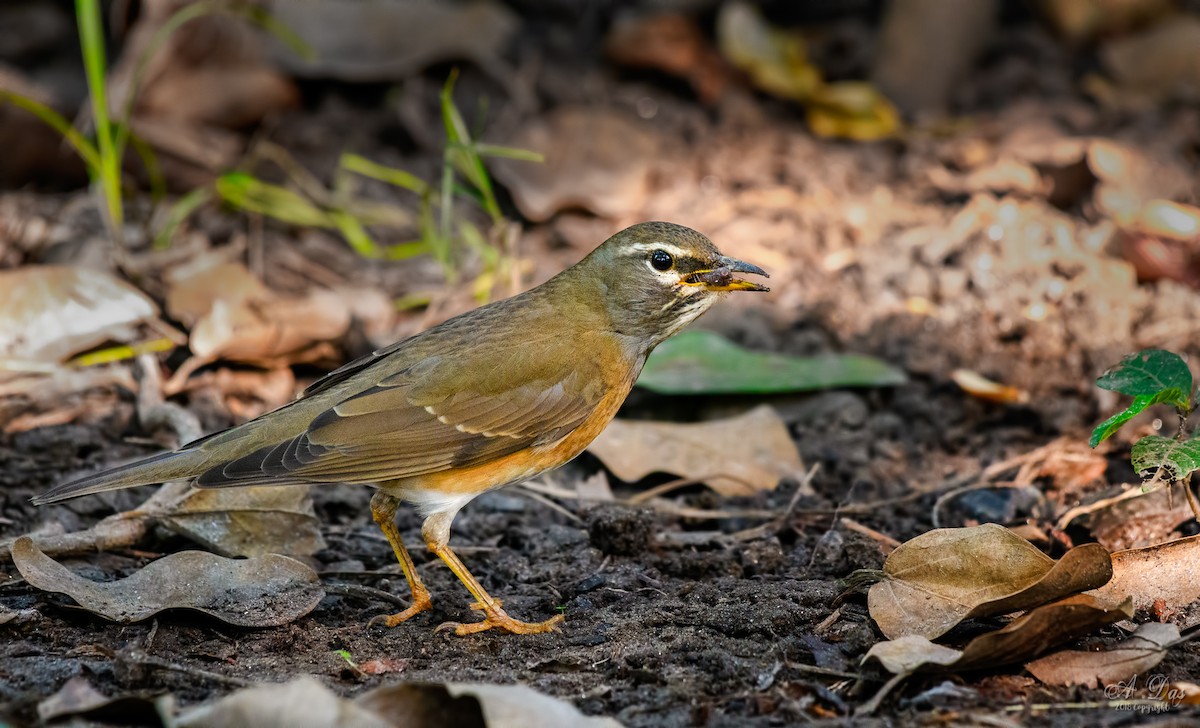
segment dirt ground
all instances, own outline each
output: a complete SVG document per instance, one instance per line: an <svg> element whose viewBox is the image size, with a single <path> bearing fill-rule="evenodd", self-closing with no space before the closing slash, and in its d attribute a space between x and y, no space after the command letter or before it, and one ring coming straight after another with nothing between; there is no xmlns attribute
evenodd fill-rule
<svg viewBox="0 0 1200 728"><path fill-rule="evenodd" d="M798 354L849 352L873 355L905 370L910 382L899 386L774 397L680 398L635 392L620 413L625 417L697 420L772 403L787 423L806 465L818 465L810 487L787 511L799 484L794 478L752 498L723 498L699 485L671 494L679 505L751 514L705 520L619 504L562 503L572 517L508 490L480 497L457 516L452 541L486 587L521 619L567 616L560 633L520 637L487 633L462 639L433 629L445 621L474 621L466 592L433 556L413 553L434 598L434 610L394 629L365 626L370 617L398 609L365 586L407 599L407 587L369 512L367 489L328 486L313 493L326 547L310 559L330 593L308 617L278 628L244 629L179 611L134 625L115 625L31 587L4 566L0 605L39 612L36 620L0 626L0 714L17 725L35 722L37 705L76 674L109 695L173 693L183 705L210 700L248 681L278 681L309 673L345 696L396 680L519 682L630 726L776 726L802 723L1105 726L1142 724L1147 715L1106 706L1103 689L1047 687L1017 667L907 680L870 716L851 716L886 680L859 663L880 636L859 593L843 593L850 572L882 567L881 543L843 519L902 541L934 528L934 504L946 491L976 482L984 468L1064 437L1080 444L1116 404L1093 387L1096 376L1126 353L1157 346L1196 357L1200 294L1186 281L1138 279L1103 199L1106 190L1192 183L1200 171L1200 108L1170 103L1139 111L1104 109L1081 93L1080 62L1028 17L1009 18L955 103L962 124L915 128L900 139L863 143L816 138L795 106L747 91L705 108L678 79L616 68L560 40L518 57L518 79L536 101L526 109L495 114L484 138L505 142L562 107L582 107L621 115L650 139L651 156L630 159L623 148L599 149L646 182L622 209L601 217L576 208L526 226L519 253L530 260L529 286L578 259L610 233L641 219L668 219L705 231L724 251L770 270L772 294L752 301L728 301L701 323L750 348ZM134 394L117 388L79 421L0 435L0 538L54 526L74 531L146 498L145 488L35 509L27 499L71 475L156 450L135 416ZM450 66L427 68L406 122L398 122L383 87L303 82L301 107L263 132L322 175L347 141L363 155L419 173L437 170L441 160L405 124L437 125L435 95ZM83 189L0 194L3 266L86 258L102 227ZM375 286L397 297L426 285L437 271L423 264L366 262L333 236L268 225L259 231L264 280L280 290L302 290L297 254L330 271L336 281ZM941 527L985 522L1050 524L1068 506L1132 480L1126 440L1109 450L1105 476L1070 490L1039 480L1052 507L1001 489L954 499L937 514ZM160 555L193 547L165 530L132 547L66 561L92 579L120 578ZM1152 170L1141 178L1102 179L1087 167L1087 145L1100 138L1124 145ZM1020 403L998 404L965 394L950 377L966 368L1025 392ZM1200 675L1200 651L1190 642L1173 649L1156 671L1175 681ZM463 100L504 94L494 79L466 63L458 92ZM194 223L211 241L227 241L243 222L214 208ZM211 428L228 425L234 416L200 396L177 398ZM551 476L567 488L603 467L588 454ZM395 673L356 675L336 651L347 650L355 660L394 659ZM471 304L456 299L434 315L406 314L395 329L406 334ZM729 536L770 521L759 512L790 513L755 540ZM409 544L421 543L418 516L402 508L399 526ZM1155 725L1182 725L1199 715L1195 707L1174 710ZM636 486L615 485L619 495L669 480L666 475ZM860 17L827 21L858 32ZM1093 646L1118 634L1113 629L1082 641ZM298 378L312 380L318 368L299 367Z"/></svg>

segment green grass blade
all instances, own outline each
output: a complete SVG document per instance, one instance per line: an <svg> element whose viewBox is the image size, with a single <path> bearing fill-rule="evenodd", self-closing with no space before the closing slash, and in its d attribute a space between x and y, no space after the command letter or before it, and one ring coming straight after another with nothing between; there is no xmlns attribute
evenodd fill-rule
<svg viewBox="0 0 1200 728"><path fill-rule="evenodd" d="M163 250L168 248L179 226L194 212L213 198L213 191L207 187L201 187L193 190L182 197L171 207L166 220L154 240L154 249Z"/></svg>
<svg viewBox="0 0 1200 728"><path fill-rule="evenodd" d="M69 145L78 153L93 176L98 177L100 173L101 163L99 152L93 144L89 141L64 117L53 109L31 98L0 89L0 103L7 102L30 113L62 135Z"/></svg>
<svg viewBox="0 0 1200 728"><path fill-rule="evenodd" d="M233 172L220 176L213 185L219 197L225 202L239 209L265 215L291 225L330 228L339 226L328 213L294 191L280 186L265 182L245 173Z"/></svg>
<svg viewBox="0 0 1200 728"><path fill-rule="evenodd" d="M97 146L100 159L98 181L104 198L106 212L111 231L117 241L121 240L123 233L123 209L120 185L121 160L118 156L110 120L106 80L107 67L98 0L76 0L77 21L96 134Z"/></svg>
<svg viewBox="0 0 1200 728"><path fill-rule="evenodd" d="M431 193L433 188L426 182L418 177L406 171L377 163L353 153L342 153L339 164L342 169L384 182L413 192L419 195L425 195Z"/></svg>
<svg viewBox="0 0 1200 728"><path fill-rule="evenodd" d="M483 143L476 143L473 148L482 156L503 158L538 163L543 163L545 159L543 154L531 150Z"/></svg>

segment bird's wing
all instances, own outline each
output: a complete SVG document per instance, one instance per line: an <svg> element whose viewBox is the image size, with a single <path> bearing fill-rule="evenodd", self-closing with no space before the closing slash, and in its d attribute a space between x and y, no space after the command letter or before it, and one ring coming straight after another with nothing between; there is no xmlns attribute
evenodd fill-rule
<svg viewBox="0 0 1200 728"><path fill-rule="evenodd" d="M207 471L197 481L200 486L267 484L278 482L374 482L413 477L476 464L565 437L591 414L604 396L604 386L593 361L580 364L577 357L547 356L549 352L512 347L483 362L472 356L469 370L456 361L433 357L385 376L372 376L373 384L345 395L319 413L299 435L262 448ZM503 372L521 371L525 375L520 383L505 382Z"/></svg>

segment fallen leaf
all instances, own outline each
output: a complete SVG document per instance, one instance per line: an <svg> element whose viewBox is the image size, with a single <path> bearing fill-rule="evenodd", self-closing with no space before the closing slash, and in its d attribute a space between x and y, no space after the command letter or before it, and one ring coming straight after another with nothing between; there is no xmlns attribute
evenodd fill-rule
<svg viewBox="0 0 1200 728"><path fill-rule="evenodd" d="M227 557L256 557L274 553L298 556L312 555L325 547L310 495L310 486L260 486L256 487L209 489L191 489L178 500L169 504L165 513L156 514L159 522L210 550Z"/></svg>
<svg viewBox="0 0 1200 728"><path fill-rule="evenodd" d="M959 671L977 669L988 669L1029 659L1058 644L1090 633L1097 629L1131 617L1133 610L1129 599L1115 607L1110 607L1088 595L1076 595L1038 607L1015 620L1000 630L983 634L973 639L961 650L938 645L919 635L912 634L875 644L863 658L863 662L874 659L887 671L897 675L918 672Z"/></svg>
<svg viewBox="0 0 1200 728"><path fill-rule="evenodd" d="M7 360L8 368L50 372L70 356L110 341L128 342L139 338L135 325L157 320L158 309L151 299L134 287L106 273L86 268L62 266L27 266L0 273L0 360Z"/></svg>
<svg viewBox="0 0 1200 728"><path fill-rule="evenodd" d="M975 527L931 530L901 545L889 555L884 565L885 578L872 586L868 593L868 609L883 633L892 639L913 634L933 640L966 619L1017 612L1107 583L1113 574L1108 552L1097 544L1086 544L1070 550L1057 562L1005 527L995 524L985 524Z"/></svg>
<svg viewBox="0 0 1200 728"><path fill-rule="evenodd" d="M950 375L952 380L964 391L973 396L984 400L1001 404L1017 404L1029 402L1029 396L1028 392L990 380L973 371L964 369L956 369Z"/></svg>
<svg viewBox="0 0 1200 728"><path fill-rule="evenodd" d="M1140 625L1130 637L1102 651L1081 651L1065 650L1047 656L1025 665L1026 669L1045 684L1062 686L1081 685L1091 688L1126 681L1135 675L1154 668L1163 660L1169 646L1180 639L1179 629L1175 625L1153 622Z"/></svg>
<svg viewBox="0 0 1200 728"><path fill-rule="evenodd" d="M1176 4L1171 0L1043 0L1032 7L1047 20L1055 31L1069 41L1076 44L1102 37L1111 37L1125 34L1129 29L1144 26L1147 22L1174 12Z"/></svg>
<svg viewBox="0 0 1200 728"><path fill-rule="evenodd" d="M267 368L310 359L314 354L323 352L322 346L343 336L351 325L351 312L344 296L328 290L316 290L304 297L289 296L270 290L239 263L227 262L219 254L198 258L190 265L172 271L168 276L167 311L190 327L189 343L193 356L178 369L166 387L167 392L180 391L189 375L204 364L221 359L260 364Z"/></svg>
<svg viewBox="0 0 1200 728"><path fill-rule="evenodd" d="M627 66L657 69L688 80L703 103L711 104L718 100L730 81L729 67L710 44L703 32L691 17L675 13L660 13L645 17L625 17L617 21L605 41L606 54L615 62Z"/></svg>
<svg viewBox="0 0 1200 728"><path fill-rule="evenodd" d="M1118 500L1108 499L1107 505L1087 513L1086 524L1093 538L1111 552L1146 547L1166 541L1179 536L1178 529L1181 525L1195 519L1184 495L1168 487L1161 487Z"/></svg>
<svg viewBox="0 0 1200 728"><path fill-rule="evenodd" d="M1195 569L1200 560L1200 536L1193 536L1145 548L1119 551L1112 554L1113 579L1105 585L1089 593L1112 600L1132 597L1134 606L1139 611L1154 608L1156 600L1162 600L1164 608L1172 611L1179 610L1200 600L1200 570ZM1189 609L1177 623L1184 628L1200 623L1200 615Z"/></svg>
<svg viewBox="0 0 1200 728"><path fill-rule="evenodd" d="M806 118L814 134L826 138L841 138L862 141L885 139L893 136L900 128L899 113L892 103L870 83L859 81L847 81L820 85L812 94L806 109Z"/></svg>
<svg viewBox="0 0 1200 728"><path fill-rule="evenodd" d="M649 358L637 382L638 386L663 394L766 394L846 387L882 387L903 384L908 379L902 371L871 357L851 355L836 355L816 357L797 357L778 353L751 351L738 346L716 333L699 330L679 334L660 345Z"/></svg>
<svg viewBox="0 0 1200 728"><path fill-rule="evenodd" d="M316 573L309 567L289 557L273 554L242 560L227 559L207 552L189 551L170 554L152 562L128 577L110 582L95 582L75 574L40 551L29 536L21 536L12 544L11 555L18 570L31 585L44 591L66 594L87 610L116 622L129 623L147 619L166 609L189 609L202 612L230 624L249 627L266 627L287 624L311 612L325 595Z"/></svg>
<svg viewBox="0 0 1200 728"><path fill-rule="evenodd" d="M803 468L798 452L785 424L773 408L767 405L761 405L740 416L692 424L614 419L587 449L598 458L618 477L627 482L635 482L654 472L665 472L706 483L720 494L727 496L747 496L763 490L773 490L782 478L798 474Z"/></svg>
<svg viewBox="0 0 1200 728"><path fill-rule="evenodd" d="M280 50L279 57L292 74L309 77L328 77L357 82L400 81L434 64L468 59L486 71L504 66L502 55L519 26L519 19L504 4L482 0L460 3L447 3L434 0L308 0L272 5L272 14L314 51L309 58L300 58L294 52Z"/></svg>
<svg viewBox="0 0 1200 728"><path fill-rule="evenodd" d="M402 672L408 667L409 661L405 659L385 658L371 659L359 664L358 668L362 673L372 675Z"/></svg>
<svg viewBox="0 0 1200 728"><path fill-rule="evenodd" d="M776 96L802 102L810 98L822 82L820 73L807 59L806 45L801 33L780 30L770 26L755 7L749 3L737 0L723 4L719 11L716 26L718 45L722 54L736 67L745 72L755 86Z"/></svg>
<svg viewBox="0 0 1200 728"><path fill-rule="evenodd" d="M269 684L242 689L211 704L194 707L180 714L172 725L181 728L215 728L232 725L280 728L302 725L306 728L382 728L386 726L404 726L408 728L557 728L562 725L583 728L620 728L620 724L611 718L585 716L568 702L542 694L526 686L459 683L402 683L376 688L351 700L339 697L311 676L302 676L284 684Z"/></svg>
<svg viewBox="0 0 1200 728"><path fill-rule="evenodd" d="M384 685L355 698L355 704L390 718L395 724L423 728L438 728L449 725L459 726L474 725L489 728L557 728L564 726L583 728L620 728L620 724L612 718L585 716L571 703L545 695L525 685L503 685L476 683L419 684ZM482 718L476 723L469 718L475 714Z"/></svg>
<svg viewBox="0 0 1200 728"><path fill-rule="evenodd" d="M153 700L137 695L107 697L96 690L84 677L78 675L68 680L56 693L38 703L37 708L38 717L44 725L69 717L86 717L103 724L158 725L161 719L161 711L169 709L172 700L167 695Z"/></svg>
<svg viewBox="0 0 1200 728"><path fill-rule="evenodd" d="M181 713L172 724L176 728L222 728L226 726L254 726L258 728L290 728L294 726L309 728L390 728L397 725L411 725L402 721L400 716L384 717L351 701L339 697L313 677L305 675L281 684L267 684L241 689L210 704L193 707Z"/></svg>
<svg viewBox="0 0 1200 728"><path fill-rule="evenodd" d="M545 161L539 164L503 158L495 159L490 165L496 176L509 190L522 214L534 222L546 221L562 210L581 207L603 217L618 218L630 215L641 209L650 191L651 161L662 155L665 142L651 127L616 110L567 106L556 109L547 116L523 125L506 145L542 154Z"/></svg>

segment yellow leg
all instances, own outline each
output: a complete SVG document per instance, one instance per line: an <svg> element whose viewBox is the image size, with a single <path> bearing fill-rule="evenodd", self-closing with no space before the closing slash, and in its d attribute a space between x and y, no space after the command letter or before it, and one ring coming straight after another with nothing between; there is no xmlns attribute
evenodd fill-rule
<svg viewBox="0 0 1200 728"><path fill-rule="evenodd" d="M412 605L397 614L376 616L369 621L368 626L383 624L388 627L394 627L419 613L430 609L432 604L429 592L419 577L414 563L402 540L395 522L395 513L399 504L397 499L382 492L378 492L372 497L371 508L373 517L391 546L412 592Z"/></svg>
<svg viewBox="0 0 1200 728"><path fill-rule="evenodd" d="M457 635L466 635L496 628L515 634L534 634L555 631L564 620L564 615L557 615L543 622L532 623L522 622L511 617L501 608L501 601L493 598L470 572L448 545L450 522L453 518L453 513L441 513L429 517L424 524L422 531L429 549L440 557L476 599L471 608L484 612L485 617L483 621L469 624L449 623L439 626L438 630L453 627Z"/></svg>

